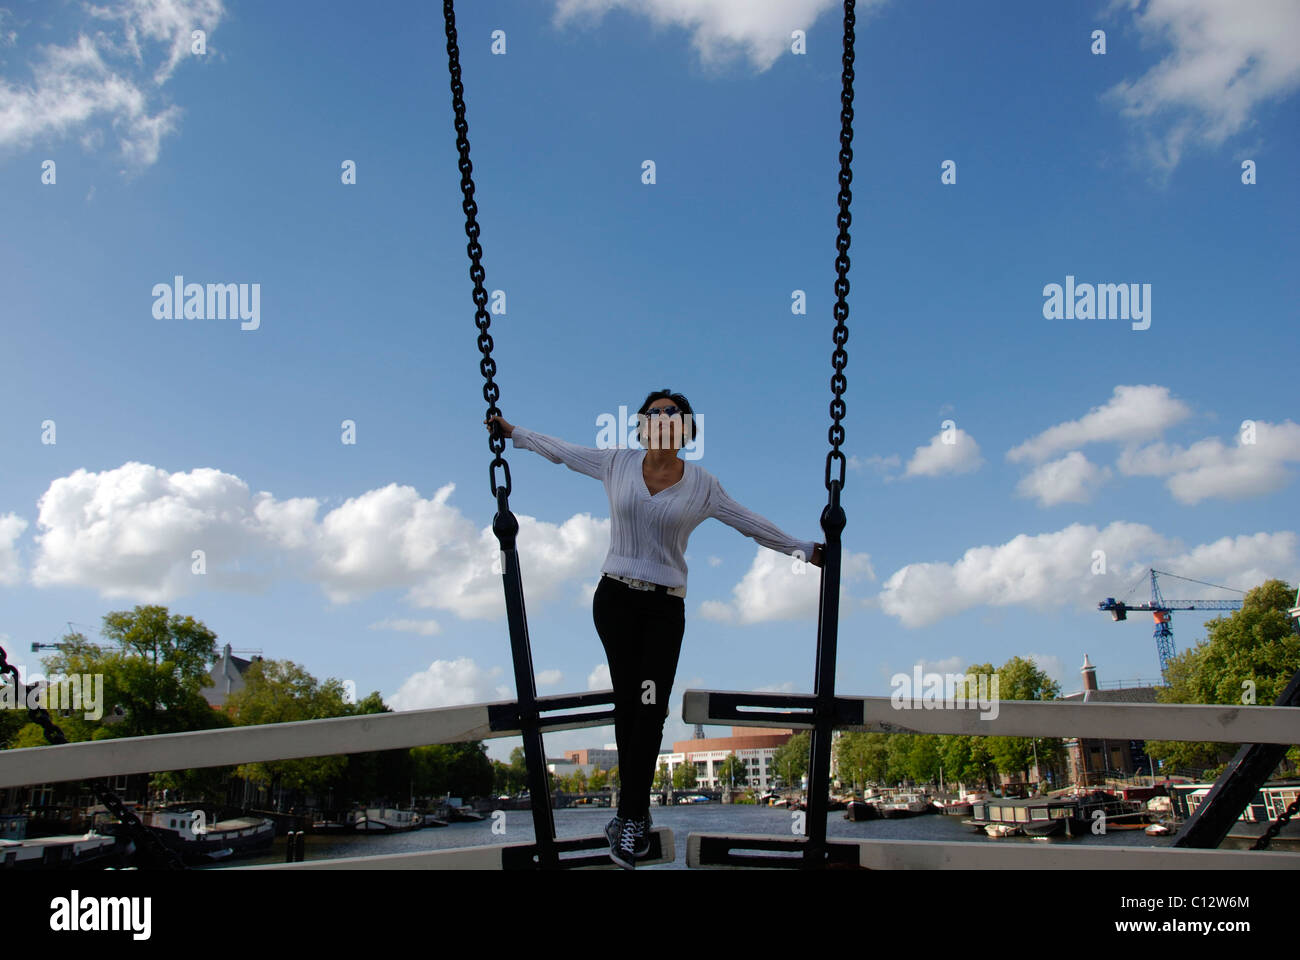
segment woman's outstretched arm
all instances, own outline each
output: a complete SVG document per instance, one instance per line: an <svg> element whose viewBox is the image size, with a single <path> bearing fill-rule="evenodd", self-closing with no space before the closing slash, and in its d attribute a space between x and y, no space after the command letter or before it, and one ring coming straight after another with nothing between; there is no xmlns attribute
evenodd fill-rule
<svg viewBox="0 0 1300 960"><path fill-rule="evenodd" d="M805 561L821 560L820 544L813 541L802 541L794 539L763 517L749 510L730 497L714 477L708 501L708 515L721 521L764 546L787 555L794 555L798 550Z"/></svg>
<svg viewBox="0 0 1300 960"><path fill-rule="evenodd" d="M613 448L605 449L584 447L522 427L508 424L503 418L490 418L501 421L503 435L513 439L515 448L531 450L556 463L562 463L576 472L601 480L605 479L617 449Z"/></svg>

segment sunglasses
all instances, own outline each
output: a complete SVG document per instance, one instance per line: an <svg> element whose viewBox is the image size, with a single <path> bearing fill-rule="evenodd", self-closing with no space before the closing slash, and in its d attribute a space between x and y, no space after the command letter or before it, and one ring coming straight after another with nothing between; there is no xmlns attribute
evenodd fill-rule
<svg viewBox="0 0 1300 960"><path fill-rule="evenodd" d="M683 412L679 407L670 405L670 406L659 408L651 408L647 411L647 415L652 418L661 415L672 417L670 416Z"/></svg>

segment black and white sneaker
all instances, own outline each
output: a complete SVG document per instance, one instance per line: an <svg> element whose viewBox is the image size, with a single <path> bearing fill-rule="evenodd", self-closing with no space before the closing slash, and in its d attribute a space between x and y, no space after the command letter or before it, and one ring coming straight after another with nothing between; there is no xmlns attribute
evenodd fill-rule
<svg viewBox="0 0 1300 960"><path fill-rule="evenodd" d="M605 834L612 849L618 842L619 836L622 830L624 819L616 814L607 825L605 829Z"/></svg>
<svg viewBox="0 0 1300 960"><path fill-rule="evenodd" d="M638 842L636 820L628 819L621 822L619 835L616 842L612 845L610 854L615 863L628 870L635 869L636 847Z"/></svg>
<svg viewBox="0 0 1300 960"><path fill-rule="evenodd" d="M650 833L652 825L652 818L648 813L645 817L634 820L633 822L636 839L636 845L634 849L634 855L638 858L646 857L649 853L650 845Z"/></svg>

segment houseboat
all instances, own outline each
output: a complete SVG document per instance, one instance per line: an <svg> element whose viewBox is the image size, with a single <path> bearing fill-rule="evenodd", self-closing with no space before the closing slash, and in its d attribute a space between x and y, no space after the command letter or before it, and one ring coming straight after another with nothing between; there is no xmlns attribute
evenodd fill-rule
<svg viewBox="0 0 1300 960"><path fill-rule="evenodd" d="M929 802L916 794L900 793L890 799L879 803L879 812L881 816L888 819L907 818L931 812L933 808Z"/></svg>
<svg viewBox="0 0 1300 960"><path fill-rule="evenodd" d="M1260 788L1227 835L1228 839L1252 842L1260 837L1300 794L1300 780L1273 780ZM1192 815L1213 787L1212 783L1168 783L1164 785L1169 790L1173 815L1180 823ZM1285 823L1273 842L1291 846L1300 845L1300 815Z"/></svg>
<svg viewBox="0 0 1300 960"><path fill-rule="evenodd" d="M422 814L413 810L402 810L391 808L376 808L353 811L352 828L359 832L398 832L416 829L422 825Z"/></svg>
<svg viewBox="0 0 1300 960"><path fill-rule="evenodd" d="M267 817L238 817L218 821L197 804L167 804L155 810L137 812L141 822L162 841L165 846L178 853L186 864L196 864L266 852L272 846L275 836L275 822ZM130 840L130 835L119 822L111 825L115 836ZM199 810L205 814L202 818L194 816Z"/></svg>
<svg viewBox="0 0 1300 960"><path fill-rule="evenodd" d="M1094 822L1104 818L1105 830L1145 827L1147 815L1141 803L1125 800L1103 791L1094 791L1086 795L1033 798L1025 800L994 799L974 803L970 820L964 822L978 829L994 824L1011 825L1030 837L1066 836L1071 837L1086 835L1092 831Z"/></svg>
<svg viewBox="0 0 1300 960"><path fill-rule="evenodd" d="M94 867L102 867L120 852L123 846L116 837L102 834L93 829L81 836L66 835L31 838L26 837L27 815L19 814L0 817L0 869L24 870L29 869L75 869L89 864Z"/></svg>

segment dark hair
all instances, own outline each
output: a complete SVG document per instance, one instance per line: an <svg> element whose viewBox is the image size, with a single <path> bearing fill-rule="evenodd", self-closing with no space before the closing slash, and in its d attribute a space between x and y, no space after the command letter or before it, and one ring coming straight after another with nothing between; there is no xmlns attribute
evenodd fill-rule
<svg viewBox="0 0 1300 960"><path fill-rule="evenodd" d="M698 428L693 409L684 394L672 392L668 387L649 394L638 411L638 418L646 416L651 404L660 399L671 399L676 406L682 411L684 424L689 422L690 433L689 437L683 437L683 443L694 441ZM639 432L642 421L639 418L638 423Z"/></svg>

